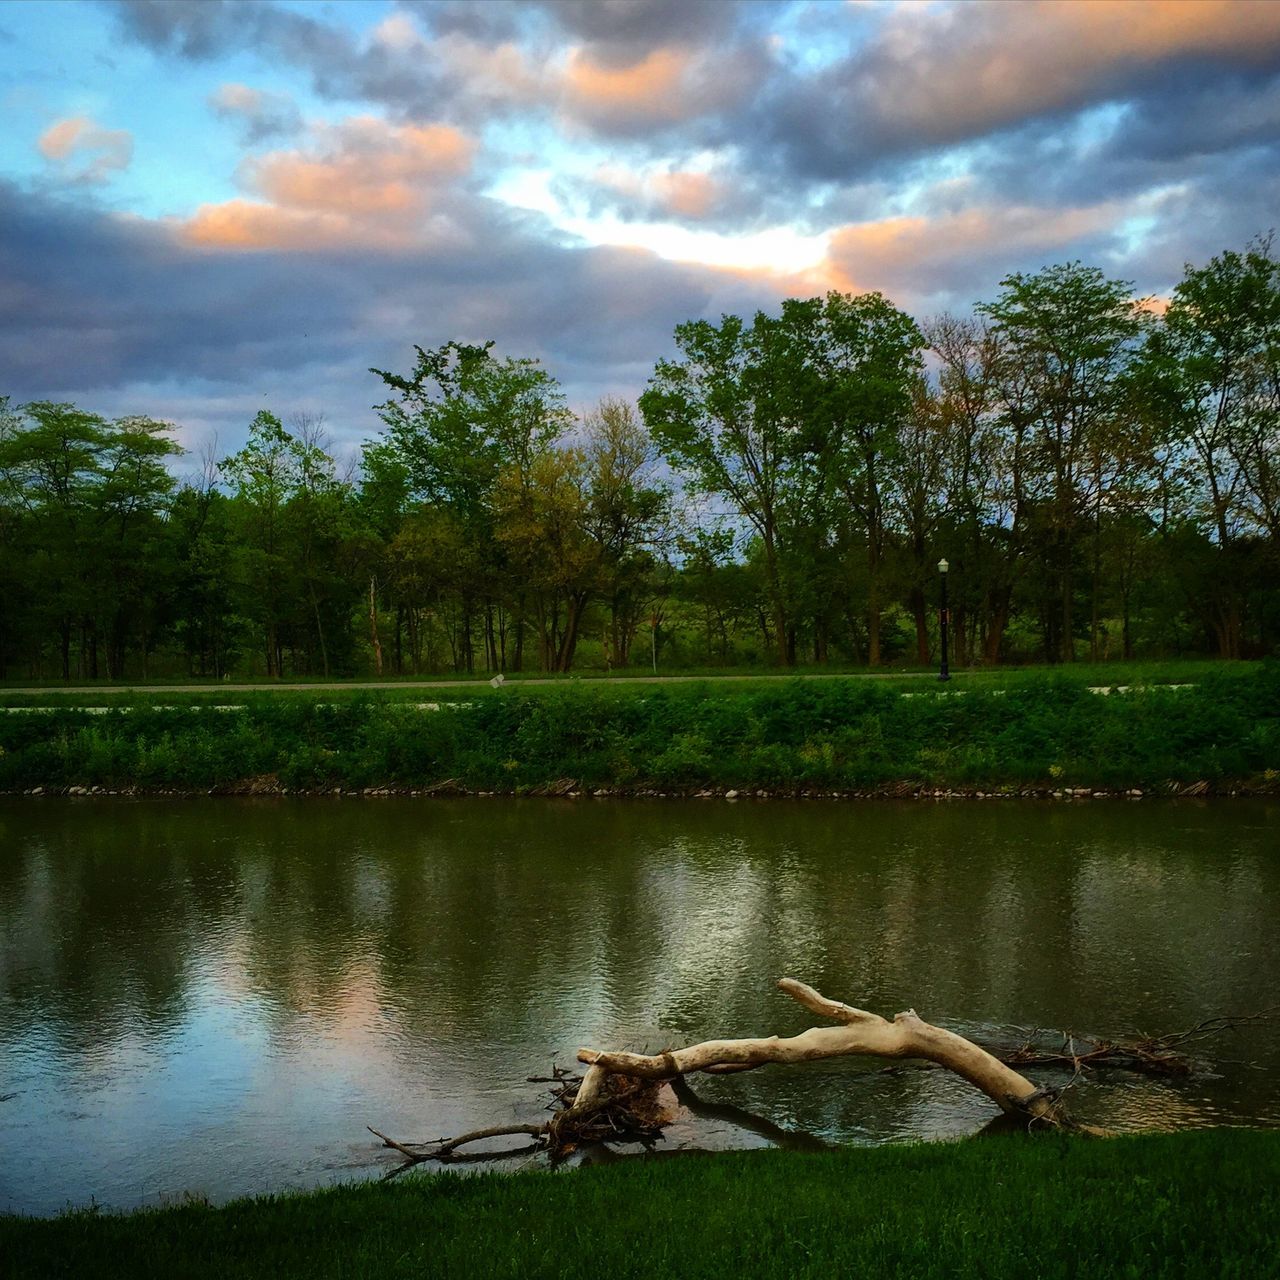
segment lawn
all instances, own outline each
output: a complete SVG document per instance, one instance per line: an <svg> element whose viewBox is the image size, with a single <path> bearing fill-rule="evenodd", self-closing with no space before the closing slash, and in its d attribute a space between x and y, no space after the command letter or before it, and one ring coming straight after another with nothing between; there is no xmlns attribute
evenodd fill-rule
<svg viewBox="0 0 1280 1280"><path fill-rule="evenodd" d="M47 1221L0 1219L0 1273L17 1280L40 1277L218 1277L521 1277L788 1277L1058 1277L1249 1278L1274 1275L1280 1219L1280 1131L1218 1130L1100 1140L1055 1136L972 1139L961 1143L854 1149L816 1155L777 1151L668 1159L648 1158L574 1171L466 1177L411 1175L397 1182L241 1201L220 1209L195 1204L121 1217L82 1212Z"/></svg>

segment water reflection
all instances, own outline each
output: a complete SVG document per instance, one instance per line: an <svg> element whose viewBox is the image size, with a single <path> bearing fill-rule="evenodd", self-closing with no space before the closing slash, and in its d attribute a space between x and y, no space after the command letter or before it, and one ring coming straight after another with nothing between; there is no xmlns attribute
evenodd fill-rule
<svg viewBox="0 0 1280 1280"><path fill-rule="evenodd" d="M6 1065L0 1105L0 1207L45 1213L92 1197L118 1207L189 1191L224 1196L344 1177L377 1163L364 1124L420 1139L538 1110L543 1100L523 1077L585 1043L657 1047L713 1035L797 1032L808 1016L772 989L786 972L886 1014L908 1005L963 1032L1008 1022L1107 1033L1184 1028L1210 1013L1255 1010L1273 1003L1280 963L1270 937L1280 892L1274 804L920 805L273 800L0 802L0 1045ZM847 1061L705 1082L699 1092L835 1141L875 1141L974 1133L991 1117L988 1103L945 1072L882 1074L873 1063ZM1280 1122L1280 1038L1273 1024L1249 1027L1213 1051L1266 1069L1224 1063L1216 1079L1081 1084L1075 1106L1095 1122L1120 1127ZM706 1138L693 1131L672 1135L673 1146Z"/></svg>

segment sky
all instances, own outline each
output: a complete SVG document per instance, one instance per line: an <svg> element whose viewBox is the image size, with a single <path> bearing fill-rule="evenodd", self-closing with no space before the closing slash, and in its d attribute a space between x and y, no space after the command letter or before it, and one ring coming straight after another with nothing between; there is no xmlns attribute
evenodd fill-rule
<svg viewBox="0 0 1280 1280"><path fill-rule="evenodd" d="M1184 269L1273 228L1280 210L1280 0L1050 0L876 3L833 0L7 0L0 20L0 396L71 401L111 417L134 413L172 420L184 445L236 448L258 410L322 416L341 453L375 432L384 388L368 367L408 371L416 345L495 340L497 354L540 358L580 412L605 395L637 396L681 321L774 309L784 297L877 289L919 319L995 296L1002 276L1076 258L1132 283L1136 297L1166 298Z"/></svg>

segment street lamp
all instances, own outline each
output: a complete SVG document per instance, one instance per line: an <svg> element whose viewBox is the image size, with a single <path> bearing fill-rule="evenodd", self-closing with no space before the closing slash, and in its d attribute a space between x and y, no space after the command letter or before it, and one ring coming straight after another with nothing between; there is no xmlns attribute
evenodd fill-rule
<svg viewBox="0 0 1280 1280"><path fill-rule="evenodd" d="M941 650L941 664L938 678L941 682L950 680L948 662L948 631L949 623L948 590L947 591L949 565L947 559L941 559L937 565L941 580L941 599L940 622Z"/></svg>

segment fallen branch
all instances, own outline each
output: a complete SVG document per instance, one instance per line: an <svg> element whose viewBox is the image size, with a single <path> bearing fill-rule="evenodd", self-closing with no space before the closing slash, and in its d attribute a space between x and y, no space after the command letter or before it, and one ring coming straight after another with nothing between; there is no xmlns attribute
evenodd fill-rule
<svg viewBox="0 0 1280 1280"><path fill-rule="evenodd" d="M408 1144L399 1142L369 1127L369 1131L383 1140L384 1144L397 1150L413 1161L432 1159L445 1160L461 1146L475 1142L498 1137L519 1135L538 1137L545 1135L547 1124L513 1124L492 1126L472 1131L447 1139L440 1139L428 1144ZM430 1151L412 1150L412 1146L431 1147Z"/></svg>
<svg viewBox="0 0 1280 1280"><path fill-rule="evenodd" d="M635 1079L607 1078L602 1070L588 1070L581 1078L554 1067L552 1076L529 1079L552 1084L552 1116L546 1122L501 1124L477 1129L452 1137L423 1142L399 1141L369 1126L369 1131L405 1157L406 1163L398 1172L411 1165L431 1161L443 1163L480 1159L500 1159L544 1149L555 1159L562 1158L583 1143L619 1140L653 1142L671 1118L659 1099L660 1085ZM497 1152L461 1153L460 1148L478 1142L508 1136L532 1137L533 1144Z"/></svg>
<svg viewBox="0 0 1280 1280"><path fill-rule="evenodd" d="M1222 1034L1239 1026L1280 1016L1280 1006L1245 1015L1219 1015L1204 1020L1187 1030L1156 1036L1139 1034L1128 1040L1110 1040L1092 1036L1084 1037L1068 1031L1053 1033L1060 1037L1061 1044L1051 1048L1040 1043L1048 1033L1036 1031L1022 1033L1027 1037L1021 1046L1007 1052L991 1051L1009 1065L1041 1067L1067 1067L1075 1071L1111 1068L1162 1076L1187 1076L1195 1069L1192 1060L1178 1051L1182 1047Z"/></svg>
<svg viewBox="0 0 1280 1280"><path fill-rule="evenodd" d="M1083 1128L1068 1117L1060 1099L1086 1072L1105 1067L1182 1077L1193 1071L1193 1063L1176 1050L1249 1022L1280 1016L1280 1008L1247 1015L1211 1017L1184 1031L1117 1042L1059 1031L1060 1045L1041 1044L1047 1033L1014 1027L1025 1042L1015 1049L986 1048L945 1029L925 1022L911 1009L890 1019L829 999L802 982L787 978L777 986L809 1011L839 1025L811 1028L795 1036L710 1041L653 1055L582 1048L576 1057L588 1067L581 1077L554 1065L550 1076L530 1076L529 1081L551 1085L550 1119L540 1123L496 1125L425 1143L401 1142L369 1128L386 1146L400 1152L407 1162L393 1173L418 1163L501 1158L542 1150L558 1160L582 1144L616 1141L653 1142L673 1116L660 1091L669 1082L676 1088L676 1097L696 1111L714 1109L716 1104L701 1104L683 1078L695 1072L714 1075L753 1070L775 1063L795 1063L845 1056L872 1056L917 1061L883 1068L884 1072L949 1069L982 1091L1003 1113L1028 1127ZM1055 1088L1038 1087L1014 1068L1022 1066L1071 1069L1071 1081ZM463 1153L461 1147L505 1136L532 1137L532 1144L499 1152ZM791 1135L756 1117L755 1131L804 1141L807 1135Z"/></svg>
<svg viewBox="0 0 1280 1280"><path fill-rule="evenodd" d="M854 1055L931 1060L956 1073L986 1094L1004 1112L1025 1119L1027 1123L1063 1127L1069 1123L1057 1107L1058 1090L1042 1089L972 1041L923 1021L912 1009L896 1014L892 1020L830 999L796 979L783 978L777 986L811 1012L841 1025L811 1028L795 1036L710 1041L654 1056L580 1048L578 1060L611 1074L661 1081L693 1072L751 1068L772 1063L794 1063Z"/></svg>

